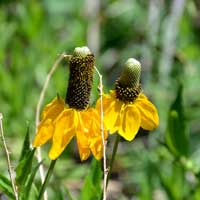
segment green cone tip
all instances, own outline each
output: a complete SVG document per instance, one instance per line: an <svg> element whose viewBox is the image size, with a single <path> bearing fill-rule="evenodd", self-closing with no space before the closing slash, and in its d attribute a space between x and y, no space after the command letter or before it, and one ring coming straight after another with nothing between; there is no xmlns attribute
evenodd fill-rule
<svg viewBox="0 0 200 200"><path fill-rule="evenodd" d="M74 54L72 55L76 56L85 57L90 54L91 54L91 53L90 49L86 46L82 46L84 47L76 47L74 51Z"/></svg>
<svg viewBox="0 0 200 200"><path fill-rule="evenodd" d="M125 64L124 68L121 75L119 79L119 81L123 86L130 87L137 87L140 81L141 71L141 66L140 62L133 58L129 58Z"/></svg>

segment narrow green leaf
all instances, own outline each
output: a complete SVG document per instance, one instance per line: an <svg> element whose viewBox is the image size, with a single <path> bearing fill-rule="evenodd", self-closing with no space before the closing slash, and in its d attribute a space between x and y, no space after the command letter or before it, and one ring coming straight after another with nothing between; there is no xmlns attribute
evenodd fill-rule
<svg viewBox="0 0 200 200"><path fill-rule="evenodd" d="M94 159L93 158L92 166L92 170L91 168L92 172L91 174L92 182L95 186L98 192L101 192L101 187L102 173L101 166L101 162Z"/></svg>
<svg viewBox="0 0 200 200"><path fill-rule="evenodd" d="M9 179L0 174L0 190L5 194L12 199L15 199L14 193L13 192L11 183Z"/></svg>
<svg viewBox="0 0 200 200"><path fill-rule="evenodd" d="M86 177L85 179L83 188L81 192L81 196L80 199L83 200L92 200L96 199L96 200L100 199L102 191L101 188L101 184L102 174L100 162L93 159L91 166L90 172L89 173Z"/></svg>
<svg viewBox="0 0 200 200"><path fill-rule="evenodd" d="M189 150L189 135L186 127L185 120L183 103L182 94L182 86L181 84L178 90L177 96L171 107L169 111L168 118L168 124L166 134L165 140L166 138L166 143L168 146L171 152L177 156L182 156L180 155L187 156L188 156Z"/></svg>
<svg viewBox="0 0 200 200"><path fill-rule="evenodd" d="M29 150L29 153L28 151L22 160L21 160L16 168L16 182L19 188L19 190L23 187L27 179L27 178L31 171L32 167L33 156L35 151L35 149L31 150Z"/></svg>
<svg viewBox="0 0 200 200"><path fill-rule="evenodd" d="M30 150L30 140L29 131L29 127L28 125L26 135L24 140L23 145L21 152L19 161L21 161L24 157Z"/></svg>
<svg viewBox="0 0 200 200"><path fill-rule="evenodd" d="M21 199L23 200L27 200L30 195L29 196L31 189L31 187L33 183L37 170L38 172L39 166L40 166L42 162L38 163L36 167L32 170L31 174L29 175L25 184L25 188L24 186L23 189L20 193Z"/></svg>
<svg viewBox="0 0 200 200"><path fill-rule="evenodd" d="M83 200L88 200L99 199L97 193L96 195L95 187L92 183L91 179L89 179L91 178L87 176L85 179L83 188L81 192L81 196L80 199Z"/></svg>

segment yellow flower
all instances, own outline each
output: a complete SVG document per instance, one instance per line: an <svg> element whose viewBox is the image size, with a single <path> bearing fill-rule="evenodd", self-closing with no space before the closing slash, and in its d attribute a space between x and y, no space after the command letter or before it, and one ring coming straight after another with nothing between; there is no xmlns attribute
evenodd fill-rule
<svg viewBox="0 0 200 200"><path fill-rule="evenodd" d="M33 146L36 147L42 145L51 139L52 141L52 145L49 154L50 159L54 160L60 155L75 135L77 141L78 147L81 160L86 160L89 156L91 151L97 160L102 159L102 141L100 131L100 118L97 112L94 108L88 108L84 110L78 110L71 108L67 105L65 105L64 100L59 97L57 97L50 103L44 108L42 115L42 119L38 127L38 131L33 143ZM105 139L107 136L105 131L105 133Z"/></svg>
<svg viewBox="0 0 200 200"><path fill-rule="evenodd" d="M129 141L133 140L137 133L140 127L146 130L152 130L156 128L159 123L159 119L156 107L153 105L141 91L141 87L139 83L141 67L139 62L134 59L129 59L125 65L125 68L120 78L116 82L115 86L115 90L111 90L109 95L103 95L104 117L104 122L107 128L110 132L112 134L117 131L123 138ZM97 108L98 108L100 103L98 99Z"/></svg>
<svg viewBox="0 0 200 200"><path fill-rule="evenodd" d="M49 154L50 159L54 160L62 153L74 136L76 137L79 151L80 157L82 161L87 159L91 152L97 160L101 159L102 155L103 147L100 129L100 118L95 108L89 108L89 100L92 82L93 80L94 56L87 47L75 48L74 55L70 58L70 73L67 92L65 101L59 97L56 98L44 108L40 124L39 124L37 133L32 146L36 147L40 146L47 142L48 140L52 140L52 145ZM107 137L106 131L104 134L106 140Z"/></svg>
<svg viewBox="0 0 200 200"><path fill-rule="evenodd" d="M126 103L116 98L116 96L115 91L111 91L109 95L104 95L103 99L104 113L104 122L111 134L117 131L123 138L129 141L133 140L137 133L140 127L141 127L146 130L151 130L155 129L158 125L159 124L159 120L157 112L157 110L155 107L147 98L143 93L140 93L137 98L131 103ZM98 102L97 105L99 104Z"/></svg>

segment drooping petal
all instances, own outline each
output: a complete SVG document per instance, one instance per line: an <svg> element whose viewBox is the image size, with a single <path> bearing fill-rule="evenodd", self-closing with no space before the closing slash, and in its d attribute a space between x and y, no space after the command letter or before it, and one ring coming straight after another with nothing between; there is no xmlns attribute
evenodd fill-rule
<svg viewBox="0 0 200 200"><path fill-rule="evenodd" d="M46 118L50 118L54 120L57 116L61 113L65 106L64 100L62 99L63 98L58 97L54 98L49 104L47 104L43 110L42 115L42 120Z"/></svg>
<svg viewBox="0 0 200 200"><path fill-rule="evenodd" d="M40 124L38 128L38 131L34 139L33 143L33 147L37 147L42 145L46 143L49 139L51 139L53 134L54 128L52 121L52 119L46 119L48 120L43 120Z"/></svg>
<svg viewBox="0 0 200 200"><path fill-rule="evenodd" d="M158 127L159 121L158 113L156 107L146 98L144 94L143 94L138 97L134 104L138 109L140 113L141 117L141 127L146 130L152 130Z"/></svg>
<svg viewBox="0 0 200 200"><path fill-rule="evenodd" d="M103 144L102 137L106 140L108 136L106 128L104 124L103 134L102 131L100 121L100 116L96 115L98 116L92 115L94 116L93 119L97 118L95 119L97 120L92 120L91 128L89 130L90 144L90 148L92 152L92 153L97 160L100 160L102 158L103 154Z"/></svg>
<svg viewBox="0 0 200 200"><path fill-rule="evenodd" d="M77 143L79 151L79 153L81 160L82 161L86 160L89 156L90 155L89 142L89 138L87 136L87 132L82 131L81 133L81 131L77 131L76 134Z"/></svg>
<svg viewBox="0 0 200 200"><path fill-rule="evenodd" d="M79 152L79 154L81 161L87 160L90 155L90 150L87 146L85 149L84 145L83 147L81 143L79 143L78 139L77 141Z"/></svg>
<svg viewBox="0 0 200 200"><path fill-rule="evenodd" d="M91 140L90 148L92 152L92 153L97 160L100 160L102 158L103 154L103 147L102 138L100 137L96 138L93 138L92 142Z"/></svg>
<svg viewBox="0 0 200 200"><path fill-rule="evenodd" d="M64 100L60 98L56 97L52 102L45 106L45 107L42 113L42 120L39 125L38 128L37 133L33 142L33 146L36 147L42 145L52 138L54 127L53 123L54 121L63 110L64 108Z"/></svg>
<svg viewBox="0 0 200 200"><path fill-rule="evenodd" d="M55 123L55 128L53 136L53 143L50 151L49 154L50 159L55 160L63 151L69 143L75 134L74 121L76 121L74 118L74 113L73 109L65 109L59 116L56 120Z"/></svg>
<svg viewBox="0 0 200 200"><path fill-rule="evenodd" d="M124 103L120 101L113 96L113 94L109 96L105 96L103 99L104 115L104 121L107 128L110 132L111 134L117 131L119 127L118 120L117 121L120 111L121 113L121 108L123 104Z"/></svg>
<svg viewBox="0 0 200 200"><path fill-rule="evenodd" d="M76 136L77 142L79 153L81 160L82 161L86 160L89 156L90 155L89 142L89 137L88 135L89 131L89 127L91 123L91 118L89 118L93 116L87 116L89 115L89 111L87 110L83 110L85 111L79 111L75 114L77 114L78 122L76 132Z"/></svg>
<svg viewBox="0 0 200 200"><path fill-rule="evenodd" d="M123 138L129 141L133 140L137 133L140 127L141 120L139 111L138 110L134 105L127 105L124 110L122 114L122 119L121 123L122 123L118 132Z"/></svg>

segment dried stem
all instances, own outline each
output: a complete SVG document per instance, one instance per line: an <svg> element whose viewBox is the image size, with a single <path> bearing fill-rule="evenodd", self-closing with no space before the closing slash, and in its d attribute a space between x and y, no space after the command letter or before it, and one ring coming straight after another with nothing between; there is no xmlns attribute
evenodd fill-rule
<svg viewBox="0 0 200 200"><path fill-rule="evenodd" d="M14 194L16 200L18 200L18 197L17 188L15 184L15 180L13 176L13 172L12 170L10 158L9 153L6 142L4 137L3 124L2 119L3 121L3 116L1 112L0 115L0 133L4 148L6 155L7 162L8 166L8 170L12 186Z"/></svg>
<svg viewBox="0 0 200 200"><path fill-rule="evenodd" d="M68 55L65 55L64 53L60 55L59 56L53 65L49 73L48 74L43 87L41 92L40 95L37 105L36 110L36 116L35 120L36 130L37 133L37 129L39 122L40 112L43 100L50 80L54 72L58 66L61 61L64 57L68 57ZM40 176L42 184L44 183L45 179L44 170L44 166L41 164L39 168ZM37 150L37 154L36 154L38 162L40 163L42 160L41 150L38 146ZM44 200L48 200L47 192L45 190L44 195Z"/></svg>
<svg viewBox="0 0 200 200"><path fill-rule="evenodd" d="M103 200L106 200L107 194L107 186L106 188L107 183L107 179L108 173L106 161L106 146L107 142L104 138L104 131L103 114L103 91L102 76L96 67L95 68L96 72L97 71L99 78L99 89L100 93L99 91L100 99L100 124L101 134L103 145L103 166L104 172L103 189Z"/></svg>

